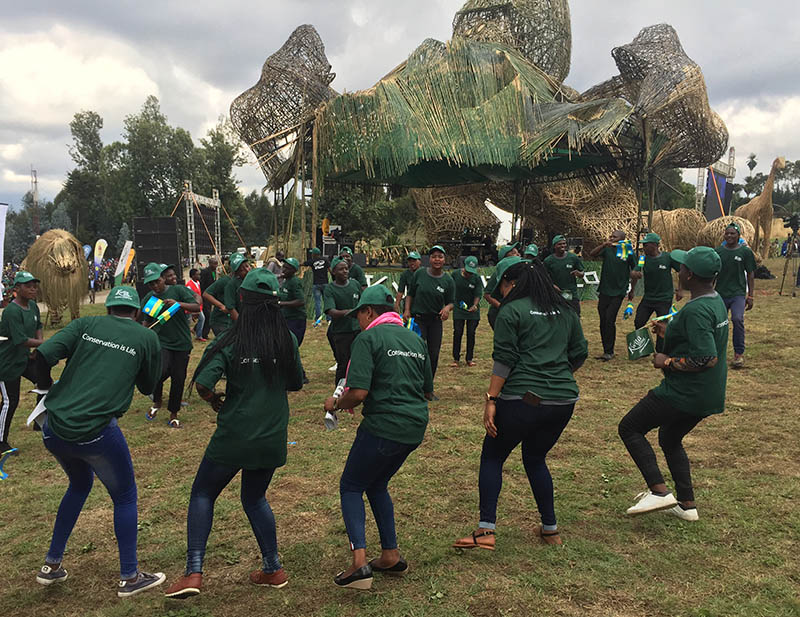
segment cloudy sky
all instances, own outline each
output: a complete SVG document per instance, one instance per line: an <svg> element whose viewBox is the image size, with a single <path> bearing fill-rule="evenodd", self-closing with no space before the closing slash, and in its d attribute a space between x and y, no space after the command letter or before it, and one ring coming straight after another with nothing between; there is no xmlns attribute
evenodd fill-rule
<svg viewBox="0 0 800 617"><path fill-rule="evenodd" d="M257 81L263 61L280 47L295 27L308 22L318 29L337 77L332 86L339 91L367 88L403 60L424 38L450 39L452 18L463 0L285 0L212 2L208 0L157 2L150 0L116 2L47 0L18 3L2 0L3 18L0 24L0 201L16 206L30 186L31 164L38 172L41 197L53 199L71 168L69 122L76 111L93 109L104 118L104 142L119 139L124 116L137 112L148 95L156 94L171 124L186 127L197 141L227 111L233 98ZM572 68L567 83L580 91L617 73L610 52L614 46L630 42L642 27L666 21L676 27L686 51L704 70L712 104L727 124L739 158L740 179L748 152L758 153L759 171L767 171L774 156L800 160L800 13L791 0L774 0L770 3L712 0L571 0L573 43ZM237 171L243 189L260 188L265 180L255 165Z"/></svg>

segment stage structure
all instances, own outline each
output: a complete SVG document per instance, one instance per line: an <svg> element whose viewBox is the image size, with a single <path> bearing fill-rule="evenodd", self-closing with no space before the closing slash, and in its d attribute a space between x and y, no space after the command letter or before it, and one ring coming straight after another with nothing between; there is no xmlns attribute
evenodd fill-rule
<svg viewBox="0 0 800 617"><path fill-rule="evenodd" d="M182 196L186 210L188 255L191 268L197 263L198 247L201 254L214 255L220 260L221 236L220 213L222 206L217 189L212 189L212 198L193 193L192 182L187 180L184 184L184 190ZM201 233L199 238L197 232L199 227Z"/></svg>
<svg viewBox="0 0 800 617"><path fill-rule="evenodd" d="M568 0L468 0L455 16L451 41L425 40L409 57L370 89L339 95L329 87L334 76L320 37L311 25L299 26L284 46L265 62L259 82L236 99L230 108L233 125L254 151L272 189L312 177L312 210L316 229L316 199L330 181L414 188L421 219L428 221L428 244L436 243L470 220L491 229L493 221L479 213L485 198L512 213L514 221L542 221L552 228L569 224L572 235L586 238L585 247L604 239L605 226L594 220L601 216L623 222L631 220L631 204L636 211L635 233L645 227L640 212L646 204L650 227L655 197L655 173L662 169L709 166L725 153L728 135L724 123L710 107L702 70L685 54L675 30L665 23L644 28L631 43L611 50L620 73L580 94L563 82L569 71L572 46ZM601 208L592 210L593 195L603 195ZM565 203L565 198L580 197L579 203ZM459 188L430 192L440 186Z"/></svg>

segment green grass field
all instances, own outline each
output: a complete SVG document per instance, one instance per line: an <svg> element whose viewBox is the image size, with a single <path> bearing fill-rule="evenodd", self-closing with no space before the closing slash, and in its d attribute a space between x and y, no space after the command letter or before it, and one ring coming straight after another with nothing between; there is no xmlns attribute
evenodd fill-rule
<svg viewBox="0 0 800 617"><path fill-rule="evenodd" d="M323 430L321 405L333 387L332 358L322 328L310 329L301 352L311 381L304 391L290 394L289 457L267 493L277 519L281 557L291 582L282 590L254 588L246 575L261 564L257 546L239 502L237 478L218 499L205 567L205 588L201 597L173 602L154 592L121 602L115 595L118 564L110 498L98 481L71 537L64 563L71 576L64 584L43 588L33 580L48 547L56 509L66 487L66 477L24 421L34 403L33 395L25 395L13 423L11 440L22 452L6 466L12 477L0 484L0 615L221 617L243 615L508 616L516 615L723 616L800 615L800 507L800 478L798 392L800 385L800 299L777 296L779 281L757 281L756 306L747 316L747 368L729 374L726 413L703 421L685 441L693 468L700 522L691 524L660 513L629 520L624 513L644 484L617 435L617 422L660 378L647 361L632 363L621 357L631 322L618 321L618 358L606 365L592 358L600 352L595 302L583 303L583 325L590 344L590 358L578 374L581 396L574 417L548 459L556 486L556 509L565 544L561 548L540 546L533 535L539 520L518 451L508 458L499 508L497 550L459 554L449 546L456 537L467 534L477 524L477 478L482 430L483 397L490 373L491 332L484 318L478 330L477 368L449 368L452 328L447 323L436 389L442 400L431 404L431 420L425 440L390 484L395 504L400 548L412 567L405 579L377 578L370 593L336 589L331 578L349 562L348 544L339 510L338 481L358 420L345 416L336 433ZM131 447L139 491L139 558L142 569L166 572L170 583L184 570L186 512L192 480L214 426L214 412L194 394L183 416L184 430L168 430L164 417L151 424L143 419L150 400L138 394L120 423ZM369 556L378 553L377 531L367 508ZM768 265L779 276L784 263L772 259ZM190 368L195 366L203 347L197 343ZM93 306L84 314L98 314L102 307Z"/></svg>

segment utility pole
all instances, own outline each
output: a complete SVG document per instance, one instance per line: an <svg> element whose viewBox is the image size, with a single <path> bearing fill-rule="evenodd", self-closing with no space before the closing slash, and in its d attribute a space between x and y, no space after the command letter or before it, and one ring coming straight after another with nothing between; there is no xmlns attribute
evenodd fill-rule
<svg viewBox="0 0 800 617"><path fill-rule="evenodd" d="M38 200L38 183L37 172L31 165L31 182L32 204L32 230L35 236L39 236L40 232L40 226Z"/></svg>

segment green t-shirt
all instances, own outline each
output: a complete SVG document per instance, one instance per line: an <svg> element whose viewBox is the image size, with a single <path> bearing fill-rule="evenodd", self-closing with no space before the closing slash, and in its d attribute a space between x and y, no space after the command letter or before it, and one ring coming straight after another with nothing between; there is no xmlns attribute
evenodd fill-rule
<svg viewBox="0 0 800 617"><path fill-rule="evenodd" d="M731 250L724 245L715 249L721 258L721 269L716 282L716 290L722 298L729 298L747 295L747 284L746 273L754 272L756 268L755 258L751 249L745 245L739 245Z"/></svg>
<svg viewBox="0 0 800 617"><path fill-rule="evenodd" d="M349 268L349 278L358 281L361 287L366 287L367 283L364 271L360 266L355 263L352 263Z"/></svg>
<svg viewBox="0 0 800 617"><path fill-rule="evenodd" d="M369 390L362 409L363 418L362 425L376 436L407 444L419 444L423 439L428 420L428 408L424 393L433 391L432 372L426 344L420 337L400 325L384 324L363 331L353 342L350 365L347 376L347 386L351 388Z"/></svg>
<svg viewBox="0 0 800 617"><path fill-rule="evenodd" d="M353 279L349 279L347 285L341 286L334 282L327 284L323 290L324 308L325 313L332 309L342 310L355 308L360 298L362 290L359 282ZM358 322L355 317L342 317L332 320L329 326L329 331L333 333L341 333L356 332L360 330Z"/></svg>
<svg viewBox="0 0 800 617"><path fill-rule="evenodd" d="M511 369L502 389L503 395L522 396L530 390L544 400L570 400L578 397L578 388L572 373L571 366L582 363L588 355L588 345L583 333L580 320L576 312L572 310L562 310L553 315L547 315L534 305L530 297L515 300L500 307L494 329L493 360Z"/></svg>
<svg viewBox="0 0 800 617"><path fill-rule="evenodd" d="M466 311L460 306L463 301L470 308L474 302L475 298L481 298L483 294L483 285L479 274L469 274L468 278L464 277L461 269L450 272L454 282L454 302L453 319L464 320L480 320L480 309L473 312Z"/></svg>
<svg viewBox="0 0 800 617"><path fill-rule="evenodd" d="M496 272L489 277L484 292L489 294L493 298L499 301L502 301L502 295L499 288ZM490 304L489 308L487 312L487 317L491 323L495 320L499 310L499 308Z"/></svg>
<svg viewBox="0 0 800 617"><path fill-rule="evenodd" d="M653 394L679 410L692 415L705 417L712 414L721 413L724 409L727 374L727 363L726 359L729 325L726 309L722 298L717 294L691 299L673 318L667 327L664 340L664 353L671 357L686 358L717 357L718 361L715 366L700 372L684 372L668 369L664 371L664 380L653 390Z"/></svg>
<svg viewBox="0 0 800 617"><path fill-rule="evenodd" d="M25 370L31 349L23 345L30 338L35 338L36 331L42 328L38 306L30 299L26 310L13 301L4 309L0 321L0 336L7 337L7 341L0 341L0 381L10 381L19 378Z"/></svg>
<svg viewBox="0 0 800 617"><path fill-rule="evenodd" d="M232 320L229 314L222 312L218 307L213 306L209 319L211 328L215 329L216 333L220 333L232 325ZM208 293L220 302L224 304L225 292L225 288L230 280L230 276L223 276L219 278L206 289L206 293Z"/></svg>
<svg viewBox="0 0 800 617"><path fill-rule="evenodd" d="M61 359L69 358L60 379L51 388L44 403L48 413L48 425L59 438L72 442L83 442L95 438L108 424L112 417L120 417L129 409L135 385L145 395L152 393L161 376L161 348L157 334L133 320L110 315L75 319L39 347L38 352L51 367ZM169 320L186 320L181 313Z"/></svg>
<svg viewBox="0 0 800 617"><path fill-rule="evenodd" d="M414 276L415 272L410 270L411 269L406 269L401 275L398 281L398 292L404 294L410 289L412 280Z"/></svg>
<svg viewBox="0 0 800 617"><path fill-rule="evenodd" d="M632 251L625 260L617 257L617 246L613 246L604 248L600 255L603 261L600 282L598 289L598 294L602 294L608 296L624 296L627 292L630 279L630 271L636 267L636 258Z"/></svg>
<svg viewBox="0 0 800 617"><path fill-rule="evenodd" d="M415 315L438 314L445 305L454 304L455 284L452 277L443 272L439 277L434 277L428 272L428 268L421 267L415 273L408 293L413 299L410 312Z"/></svg>
<svg viewBox="0 0 800 617"><path fill-rule="evenodd" d="M570 273L576 270L582 272L584 271L584 266L580 258L575 253L567 252L560 258L553 254L548 256L543 263L547 270L553 283L563 291L567 291L571 293L573 299L578 299L578 280Z"/></svg>
<svg viewBox="0 0 800 617"><path fill-rule="evenodd" d="M190 327L183 311L179 311L169 319L151 328L158 336L162 348L171 351L191 351L193 346ZM163 293L158 298L162 300L171 299L183 303L196 303L196 299L193 293L183 285L172 285L167 287ZM153 292L149 292L141 301L141 308L143 308L149 299L154 296ZM156 321L148 315L143 314L147 325Z"/></svg>
<svg viewBox="0 0 800 617"><path fill-rule="evenodd" d="M293 335L295 361L286 379L271 374L269 380L265 375L257 359L237 359L233 345L229 345L214 355L201 370L194 381L212 391L223 375L227 378L224 402L217 416L217 427L205 451L205 456L217 463L231 467L252 470L271 469L285 465L287 453L287 431L289 416L289 409L286 390L301 390L303 374L296 339ZM205 351L201 363L209 357L216 343L212 343Z"/></svg>
<svg viewBox="0 0 800 617"><path fill-rule="evenodd" d="M305 300L305 294L302 281L295 275L290 278L285 279L281 285L281 294L280 298L282 301ZM287 320L305 320L307 317L305 306L302 305L298 307L281 307L281 311Z"/></svg>
<svg viewBox="0 0 800 617"><path fill-rule="evenodd" d="M224 290L224 304L229 311L234 309L238 312L241 312L241 301L239 292L243 279L239 278L236 276L231 276Z"/></svg>
<svg viewBox="0 0 800 617"><path fill-rule="evenodd" d="M643 300L654 302L670 302L674 293L672 270L679 271L680 265L672 259L669 252L662 252L658 257L649 257L645 255L644 267L640 268L637 264L636 271L643 271L644 287L644 291Z"/></svg>

